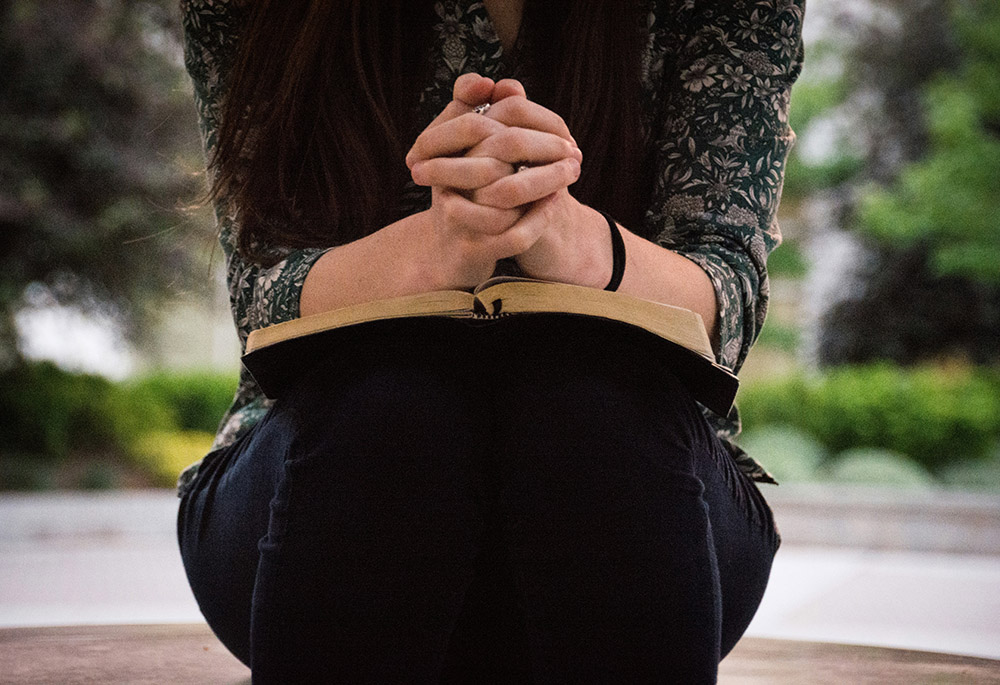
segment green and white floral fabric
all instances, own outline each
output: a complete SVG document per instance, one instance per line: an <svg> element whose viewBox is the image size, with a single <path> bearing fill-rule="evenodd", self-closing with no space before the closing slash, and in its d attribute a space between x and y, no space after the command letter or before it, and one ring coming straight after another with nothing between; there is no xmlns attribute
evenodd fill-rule
<svg viewBox="0 0 1000 685"><path fill-rule="evenodd" d="M780 197L787 153L795 138L788 125L789 91L801 68L804 0L645 0L649 5L647 27L649 36L643 63L644 125L647 143L656 149L657 173L653 195L642 225L628 228L695 261L708 273L719 303L720 362L738 371L763 322L768 300L766 256L781 241L775 215ZM325 250L271 247L280 261L267 268L245 261L236 251L234 212L223 197L216 207L235 323L242 344L253 329L298 317L301 288L308 272ZM495 78L522 76L515 57L508 60L483 3L466 0L437 1L432 79L424 88L420 106L426 124L450 101L453 82L461 73L474 72ZM185 33L185 63L193 81L206 152L214 150L221 101L247 6L230 0L181 0ZM244 371L232 406L220 424L214 449L232 444L263 416L270 404ZM746 474L758 481L771 481L763 469L729 441L740 430L736 410L728 418L707 414ZM411 185L400 200L405 212L418 212L429 206L429 191ZM197 464L182 475L182 486L196 474ZM530 39L530 30L524 30L517 44Z"/></svg>

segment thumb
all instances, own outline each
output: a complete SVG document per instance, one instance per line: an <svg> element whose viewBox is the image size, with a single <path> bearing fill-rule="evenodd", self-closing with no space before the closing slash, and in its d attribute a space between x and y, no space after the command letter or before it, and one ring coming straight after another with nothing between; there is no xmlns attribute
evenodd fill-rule
<svg viewBox="0 0 1000 685"><path fill-rule="evenodd" d="M495 85L494 80L472 73L460 75L455 82L453 92L453 99L470 107L474 107L482 103L491 101Z"/></svg>
<svg viewBox="0 0 1000 685"><path fill-rule="evenodd" d="M492 98L491 102L495 103L507 97L516 96L527 97L525 89L520 81L513 79L504 79L496 83L492 91Z"/></svg>

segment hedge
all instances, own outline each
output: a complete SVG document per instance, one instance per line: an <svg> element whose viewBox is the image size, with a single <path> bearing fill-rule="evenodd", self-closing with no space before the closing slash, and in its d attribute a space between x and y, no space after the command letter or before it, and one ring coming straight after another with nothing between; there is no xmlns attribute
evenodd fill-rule
<svg viewBox="0 0 1000 685"><path fill-rule="evenodd" d="M858 448L875 448L903 453L935 474L956 461L986 459L1000 440L1000 372L996 369L965 366L904 368L888 365L871 366L839 367L815 374L802 373L768 382L757 382L741 390L738 400L746 431L774 425L790 426L816 438L832 454Z"/></svg>
<svg viewBox="0 0 1000 685"><path fill-rule="evenodd" d="M161 483L171 479L154 460L169 453L168 470L175 475L181 460L194 461L207 446L221 416L231 401L236 385L235 375L213 373L153 374L130 382L116 383L99 376L66 372L47 362L22 364L0 375L0 456L7 462L55 463L78 454L97 455L126 460L146 470ZM19 471L11 466L4 471ZM153 449L158 440L160 447Z"/></svg>
<svg viewBox="0 0 1000 685"><path fill-rule="evenodd" d="M771 426L791 428L816 441L828 462L846 450L875 449L904 454L938 476L959 463L992 458L1000 441L1000 370L970 366L903 368L888 365L842 367L815 374L802 373L771 381L747 384L737 398L749 435ZM76 454L99 454L127 460L149 472L159 482L167 484L181 466L199 457L207 447L221 415L231 400L236 384L235 375L212 373L158 373L120 384L100 377L63 371L48 363L31 363L0 373L0 455L7 464L54 463Z"/></svg>

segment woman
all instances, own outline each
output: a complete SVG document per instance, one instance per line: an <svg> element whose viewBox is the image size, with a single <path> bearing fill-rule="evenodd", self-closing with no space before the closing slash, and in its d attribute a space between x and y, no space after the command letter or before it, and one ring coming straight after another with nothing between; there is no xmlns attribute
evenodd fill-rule
<svg viewBox="0 0 1000 685"><path fill-rule="evenodd" d="M704 416L666 365L628 331L591 321L524 320L476 329L410 321L353 331L272 404L245 375L210 455L182 476L179 536L189 580L209 625L260 682L615 681L714 682L719 661L741 636L761 599L778 540L768 509L752 481L770 480L755 462L723 439L737 434L736 417ZM255 328L349 304L439 289L472 287L497 271L616 290L700 312L723 364L738 370L763 321L767 298L766 255L780 240L774 220L791 133L787 125L788 92L801 64L801 1L437 1L183 0L187 57L207 147L236 323L242 341Z"/></svg>

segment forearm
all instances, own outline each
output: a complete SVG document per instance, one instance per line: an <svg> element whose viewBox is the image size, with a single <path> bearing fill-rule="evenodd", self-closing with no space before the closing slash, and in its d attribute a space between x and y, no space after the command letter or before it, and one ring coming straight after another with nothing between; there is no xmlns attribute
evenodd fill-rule
<svg viewBox="0 0 1000 685"><path fill-rule="evenodd" d="M517 256L522 268L533 277L602 289L610 281L613 269L613 257L608 222L602 213L570 199L565 210L568 219L558 222L545 212L554 205L538 206L539 220L554 225L565 225L565 230L547 231L529 253ZM717 307L714 287L708 275L699 265L679 254L632 233L619 224L625 245L626 263L623 278L617 291L657 302L687 308L701 315L713 345L717 343Z"/></svg>
<svg viewBox="0 0 1000 685"><path fill-rule="evenodd" d="M429 227L428 212L422 212L407 217L358 240L335 248L326 253L314 264L303 285L300 302L300 315L305 316L355 304L440 289L448 284L438 282L434 267L417 247Z"/></svg>
<svg viewBox="0 0 1000 685"><path fill-rule="evenodd" d="M626 248L626 267L619 291L653 301L687 308L699 314L702 318L713 346L717 347L717 305L714 287L706 272L699 266L681 255L623 229L622 233Z"/></svg>

